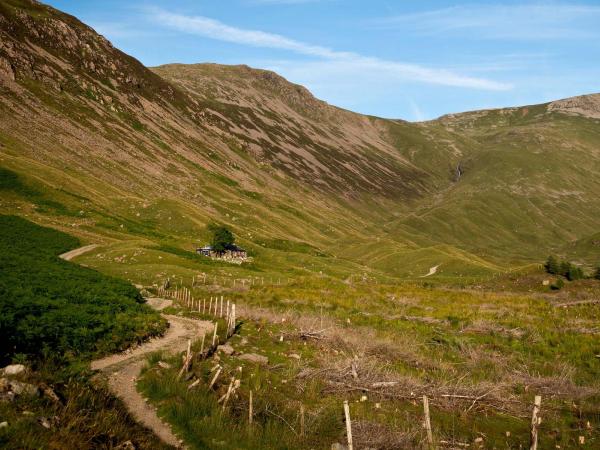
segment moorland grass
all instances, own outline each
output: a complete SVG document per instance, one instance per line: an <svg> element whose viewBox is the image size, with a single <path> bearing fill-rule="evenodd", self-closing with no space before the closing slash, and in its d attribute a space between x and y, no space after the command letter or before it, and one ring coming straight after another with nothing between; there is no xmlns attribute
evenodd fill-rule
<svg viewBox="0 0 600 450"><path fill-rule="evenodd" d="M589 305L571 309L556 308L547 297L440 287L409 283L391 285L307 277L276 285L255 285L248 289L223 291L228 299L235 301L244 320L231 342L237 352L258 352L269 357L269 368L248 366L234 356L219 355L228 375L214 393L205 391L214 360L195 363L194 374L201 380L200 389L190 394L185 386L192 382L174 381L174 374L157 369L153 360L139 387L155 402L166 419L175 426L192 446L204 442L199 430L193 431L193 424L204 420L202 429L218 442L234 442L249 431L244 425L249 389L266 404L277 405L280 426L299 430L298 405L302 402L311 418L309 434L313 441L277 441L271 448L328 448L333 442L343 442L342 400L350 399L352 413L357 423L356 442L381 444L381 448L416 448L423 443L421 395L426 393L431 399L434 434L437 441L471 443L483 436L485 448L516 448L528 446L531 403L535 393L543 396L543 420L540 440L542 447L572 448L582 435L590 446L598 442L600 421L599 396L600 363L596 355L600 353L596 336L589 333L600 318L599 306ZM243 366L241 393L218 422L219 405L214 404L239 366ZM400 387L383 392L371 389L369 382L395 380ZM299 339L299 330L325 330L321 341ZM214 285L194 287L195 298L214 295ZM356 356L358 379L351 376L350 363ZM241 448L261 448L262 442L249 440ZM465 395L469 399L444 399L443 394ZM169 361L177 367L180 362L178 356ZM223 429L233 429L232 435L223 435ZM214 427L215 435L204 427ZM197 406L203 412L192 414ZM296 353L300 360L288 357Z"/></svg>

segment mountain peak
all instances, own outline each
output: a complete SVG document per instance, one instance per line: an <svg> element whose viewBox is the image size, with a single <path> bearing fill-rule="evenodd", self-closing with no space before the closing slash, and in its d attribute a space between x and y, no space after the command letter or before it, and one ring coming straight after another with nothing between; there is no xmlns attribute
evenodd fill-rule
<svg viewBox="0 0 600 450"><path fill-rule="evenodd" d="M600 119L600 93L593 94L577 96L551 102L548 105L548 111L557 111L569 114L582 116L596 119Z"/></svg>

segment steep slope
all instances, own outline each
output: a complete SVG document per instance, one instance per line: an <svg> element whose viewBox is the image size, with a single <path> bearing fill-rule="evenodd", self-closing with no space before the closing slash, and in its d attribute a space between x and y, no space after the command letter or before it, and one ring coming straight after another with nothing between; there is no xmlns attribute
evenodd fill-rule
<svg viewBox="0 0 600 450"><path fill-rule="evenodd" d="M196 100L213 119L216 126L239 141L242 147L257 160L268 163L308 185L348 197L358 197L365 192L391 198L414 197L427 190L427 174L406 160L388 141L376 121L358 114L336 108L316 99L304 87L292 84L273 72L241 66L224 66L213 64L186 65L174 64L152 69L160 76L172 82Z"/></svg>
<svg viewBox="0 0 600 450"><path fill-rule="evenodd" d="M435 276L480 275L539 260L549 252L592 235L598 231L600 142L596 95L529 107L466 113L417 124L363 116L328 105L274 73L241 66L173 64L149 70L73 17L31 0L6 0L0 6L0 210L28 215L39 221L70 229L88 241L141 247L164 246L189 249L205 240L204 227L211 220L228 224L255 255L259 270L323 271L340 277L359 272L417 277L442 263Z"/></svg>
<svg viewBox="0 0 600 450"><path fill-rule="evenodd" d="M415 213L417 217L403 220L403 224L425 233L437 233L446 243L457 244L484 257L521 258L534 257L583 236L587 236L597 231L600 206L600 180L597 175L600 171L600 120L584 116L573 116L557 109L557 102L546 105L471 113L444 118L426 125L439 139L440 133L449 133L461 154L456 159L462 173L455 178L456 182L431 204ZM580 99L585 104L593 96Z"/></svg>
<svg viewBox="0 0 600 450"><path fill-rule="evenodd" d="M308 235L318 242L332 235L347 235L354 227L346 208L332 197L322 195L320 189L361 195L339 181L348 175L335 164L319 165L318 170L341 173L336 181L325 176L316 177L310 164L294 161L282 152L271 154L270 163L256 158L240 145L234 133L219 126L223 120L235 127L235 122L202 104L146 69L140 63L115 49L107 41L73 18L35 2L11 0L2 4L0 10L0 65L3 69L0 108L2 115L0 127L4 165L33 181L44 184L39 189L50 192L49 196L63 203L73 203L71 211L98 212L83 222L92 227L113 229L118 226L125 231L146 231L180 237L185 227L190 239L201 225L211 219L226 221L241 229L260 230L263 237L273 234L304 238ZM174 226L159 223L182 208L196 217ZM411 172L402 163L388 158L390 173L395 170ZM141 204L146 212L154 204L158 205L151 217L130 210ZM414 192L413 188L399 181L397 192ZM353 176L368 179L360 170L373 170L364 163ZM301 184L302 179L316 181L310 185ZM294 204L297 197L303 197L303 204ZM130 227L120 227L126 219L130 221ZM293 178L290 174L294 168L299 169ZM294 224L299 216L303 224Z"/></svg>

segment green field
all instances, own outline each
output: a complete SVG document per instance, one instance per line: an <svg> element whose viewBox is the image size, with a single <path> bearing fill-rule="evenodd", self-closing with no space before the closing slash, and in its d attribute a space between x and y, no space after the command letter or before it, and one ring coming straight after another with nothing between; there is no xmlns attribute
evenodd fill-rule
<svg viewBox="0 0 600 450"><path fill-rule="evenodd" d="M581 435L590 449L598 445L600 420L600 365L596 323L600 320L598 305L584 305L565 309L554 307L555 297L546 289L544 296L521 293L498 292L501 283L514 284L515 280L498 280L493 292L425 287L410 283L392 285L358 281L349 283L327 277L294 279L281 285L258 285L245 289L206 284L192 289L197 298L208 298L218 292L237 304L241 317L237 335L228 340L236 352L232 357L220 352L218 360L196 361L188 379L176 380L181 358L158 355L151 357L139 387L192 448L230 447L241 448L329 448L333 442L345 442L342 402L349 399L355 428L355 445L379 448L417 448L425 444L421 396L426 394L431 402L434 437L439 446L461 443L489 448L519 448L529 446L530 418L534 395L543 396L540 448L575 448ZM226 393L231 377L239 377L242 386L223 414L216 400ZM239 354L256 352L269 358L267 367L240 360ZM584 281L568 285L572 292L582 293L589 288L600 293L600 285ZM211 391L207 389L217 363L224 367L224 374ZM253 393L254 424L248 425L249 391ZM305 435L301 435L300 404L305 410ZM161 369L157 364L160 360L172 363L173 369ZM186 387L198 378L200 384L191 391ZM535 272L527 276L540 279L544 276ZM303 337L311 331L316 338ZM382 382L390 383L383 388L376 385ZM192 313L197 318L211 317Z"/></svg>

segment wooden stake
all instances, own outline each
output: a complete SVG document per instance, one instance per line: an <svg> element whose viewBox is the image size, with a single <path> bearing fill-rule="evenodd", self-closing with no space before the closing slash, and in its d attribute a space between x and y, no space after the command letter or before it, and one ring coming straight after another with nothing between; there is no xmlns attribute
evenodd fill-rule
<svg viewBox="0 0 600 450"><path fill-rule="evenodd" d="M201 343L200 356L202 357L204 350L205 340L206 334L203 334Z"/></svg>
<svg viewBox="0 0 600 450"><path fill-rule="evenodd" d="M431 424L430 417L429 402L427 396L423 394L424 421L424 425L426 429L428 446L431 449L433 449L433 440Z"/></svg>
<svg viewBox="0 0 600 450"><path fill-rule="evenodd" d="M305 431L305 415L304 406L302 403L300 406L300 436L303 437L304 437Z"/></svg>
<svg viewBox="0 0 600 450"><path fill-rule="evenodd" d="M209 390L212 389L222 370L222 367L219 367L213 378L210 383L208 388Z"/></svg>
<svg viewBox="0 0 600 450"><path fill-rule="evenodd" d="M235 377L232 377L229 386L228 384L228 388L225 394L224 394L218 399L218 403L221 403L227 397L228 397L232 389L235 382Z"/></svg>
<svg viewBox="0 0 600 450"><path fill-rule="evenodd" d="M224 412L227 403L232 393L238 388L240 384L240 380L236 380L234 376L230 385L224 399L222 409Z"/></svg>
<svg viewBox="0 0 600 450"><path fill-rule="evenodd" d="M223 296L221 296L220 308L220 312L219 317L223 317Z"/></svg>
<svg viewBox="0 0 600 450"><path fill-rule="evenodd" d="M218 322L215 322L213 338L212 343L212 347L215 347L215 345L217 337L217 332Z"/></svg>
<svg viewBox="0 0 600 450"><path fill-rule="evenodd" d="M252 390L250 390L249 395L249 409L248 422L251 427L253 420L253 394Z"/></svg>
<svg viewBox="0 0 600 450"><path fill-rule="evenodd" d="M231 310L230 319L228 325L228 336L232 336L235 330L235 325L236 315L235 308L235 304L231 304Z"/></svg>
<svg viewBox="0 0 600 450"><path fill-rule="evenodd" d="M541 404L541 396L535 396L531 424L531 441L530 450L537 450L538 446L538 427L541 422L541 418L539 415Z"/></svg>
<svg viewBox="0 0 600 450"><path fill-rule="evenodd" d="M188 372L192 357L191 352L191 340L188 340L188 343L187 350L183 365L178 375L178 380L182 376L184 372Z"/></svg>
<svg viewBox="0 0 600 450"><path fill-rule="evenodd" d="M210 314L212 310L212 298L211 296L210 300L208 313Z"/></svg>
<svg viewBox="0 0 600 450"><path fill-rule="evenodd" d="M348 446L348 450L353 450L352 435L351 422L349 406L347 399L344 402L344 409L346 425L347 436Z"/></svg>

